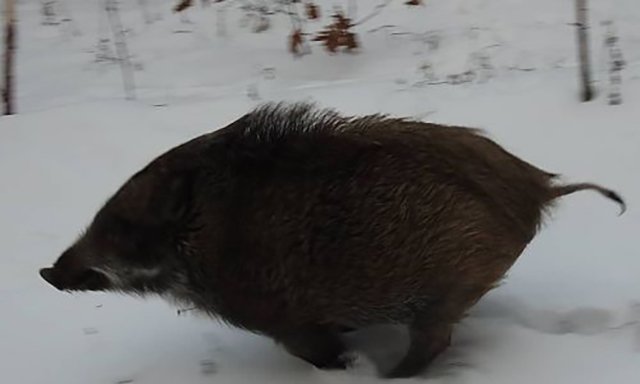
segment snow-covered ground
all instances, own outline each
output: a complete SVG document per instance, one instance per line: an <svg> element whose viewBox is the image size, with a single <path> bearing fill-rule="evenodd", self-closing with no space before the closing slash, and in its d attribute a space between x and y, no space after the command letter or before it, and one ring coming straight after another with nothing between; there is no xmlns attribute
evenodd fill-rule
<svg viewBox="0 0 640 384"><path fill-rule="evenodd" d="M596 194L582 193L565 198L554 216L516 264L505 283L482 300L456 330L453 346L424 376L406 382L461 383L552 383L575 384L598 383L634 384L640 382L640 213L637 208L640 198L640 6L636 0L592 0L592 52L600 96L592 103L578 104L572 0L429 0L424 7L408 8L397 0L370 21L356 27L363 46L359 54L328 55L315 45L312 54L296 60L287 54L285 37L290 27L287 17L274 17L271 30L257 35L241 25L236 5L227 6L225 35L220 37L217 7L188 10L189 24L170 12L171 1L146 1L153 23L146 24L138 1L121 2L121 13L136 68L137 101L124 101L118 67L113 63L95 62L97 41L111 33L96 0L58 0L59 12L74 20L57 26L41 26L40 2L19 0L18 115L0 119L0 382L25 384L208 383L376 383L376 365L386 367L399 357L407 338L399 329L371 330L354 335L352 342L364 351L354 367L344 372L320 372L286 354L269 340L188 313L177 317L175 309L157 299L144 301L110 294L65 295L52 289L37 274L39 268L50 264L90 220L95 210L129 175L163 151L190 138L226 124L265 100L311 100L350 114L381 112L484 128L508 149L544 168L564 174L570 180L593 180L621 191L630 205L624 217L615 216L618 208ZM604 37L604 20L615 20L628 66L623 73L623 106L607 106ZM457 85L434 84L472 69L478 73L474 82ZM376 7L373 2L358 1L357 21ZM347 0L319 1L320 5L347 4ZM318 30L323 22L309 23L308 30ZM479 70L482 59L489 69Z"/></svg>

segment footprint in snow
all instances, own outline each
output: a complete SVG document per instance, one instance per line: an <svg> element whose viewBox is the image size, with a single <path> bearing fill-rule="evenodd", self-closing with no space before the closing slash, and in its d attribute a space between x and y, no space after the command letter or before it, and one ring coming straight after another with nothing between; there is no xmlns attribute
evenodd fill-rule
<svg viewBox="0 0 640 384"><path fill-rule="evenodd" d="M579 308L563 313L552 311L528 311L527 316L520 318L522 324L536 330L547 333L554 334L569 334L592 335L604 332L611 328L613 321L613 317L612 313L606 310L595 308Z"/></svg>
<svg viewBox="0 0 640 384"><path fill-rule="evenodd" d="M631 327L640 327L640 303L632 304L628 315L623 320L612 311L599 308L581 307L566 311L544 310L533 309L512 298L489 299L472 311L471 316L478 318L503 318L525 327L548 334L568 334L593 335L617 329ZM640 334L638 337L638 344L640 344Z"/></svg>
<svg viewBox="0 0 640 384"><path fill-rule="evenodd" d="M83 328L83 334L87 336L91 335L95 335L99 333L98 329L91 327L85 327L87 328Z"/></svg>
<svg viewBox="0 0 640 384"><path fill-rule="evenodd" d="M206 376L211 375L217 373L218 368L216 362L210 359L200 360L200 373Z"/></svg>

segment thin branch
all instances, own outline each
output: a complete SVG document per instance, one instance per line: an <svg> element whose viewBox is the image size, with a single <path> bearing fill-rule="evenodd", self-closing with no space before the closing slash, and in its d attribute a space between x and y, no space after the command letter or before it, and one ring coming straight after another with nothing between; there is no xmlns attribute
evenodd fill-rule
<svg viewBox="0 0 640 384"><path fill-rule="evenodd" d="M385 0L376 6L371 13L361 19L353 24L353 26L356 26L362 24L379 15L391 2L391 0Z"/></svg>
<svg viewBox="0 0 640 384"><path fill-rule="evenodd" d="M16 35L15 20L15 5L14 0L5 0L5 27L4 68L4 85L2 91L2 95L4 103L4 115L10 115L15 113L14 99L15 91L14 87L15 83L15 78L13 73L15 64Z"/></svg>

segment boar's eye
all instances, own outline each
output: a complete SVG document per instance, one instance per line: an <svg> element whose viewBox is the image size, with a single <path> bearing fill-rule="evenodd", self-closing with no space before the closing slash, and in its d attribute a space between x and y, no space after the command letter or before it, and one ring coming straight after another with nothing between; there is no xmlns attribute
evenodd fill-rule
<svg viewBox="0 0 640 384"><path fill-rule="evenodd" d="M126 220L113 215L101 215L96 218L92 228L99 238L107 241L111 243L121 243L126 244L127 240L135 238L134 232L134 226Z"/></svg>
<svg viewBox="0 0 640 384"><path fill-rule="evenodd" d="M120 259L124 259L131 264L148 265L153 263L156 255L153 250L154 246L154 240L159 241L158 237L153 228L137 224L123 218L113 215L100 215L93 224L93 236L95 240L105 248L104 251Z"/></svg>

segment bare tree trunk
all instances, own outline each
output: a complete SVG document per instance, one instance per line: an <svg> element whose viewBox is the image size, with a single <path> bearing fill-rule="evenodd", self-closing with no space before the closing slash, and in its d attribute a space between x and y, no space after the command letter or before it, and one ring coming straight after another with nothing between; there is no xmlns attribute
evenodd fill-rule
<svg viewBox="0 0 640 384"><path fill-rule="evenodd" d="M593 99L594 95L591 79L591 71L588 40L588 13L587 0L575 0L577 21L576 23L577 29L578 51L580 70L580 79L582 88L581 95L582 101L589 101Z"/></svg>
<svg viewBox="0 0 640 384"><path fill-rule="evenodd" d="M105 0L105 7L108 17L110 27L114 36L114 40L116 51L122 74L123 84L126 98L131 100L136 98L135 91L134 72L133 67L126 42L124 28L120 19L118 7L116 0Z"/></svg>
<svg viewBox="0 0 640 384"><path fill-rule="evenodd" d="M2 91L2 95L4 106L4 115L11 115L15 113L15 109L14 100L15 102L14 75L15 43L15 5L14 0L5 0L5 34L4 71L4 85Z"/></svg>

